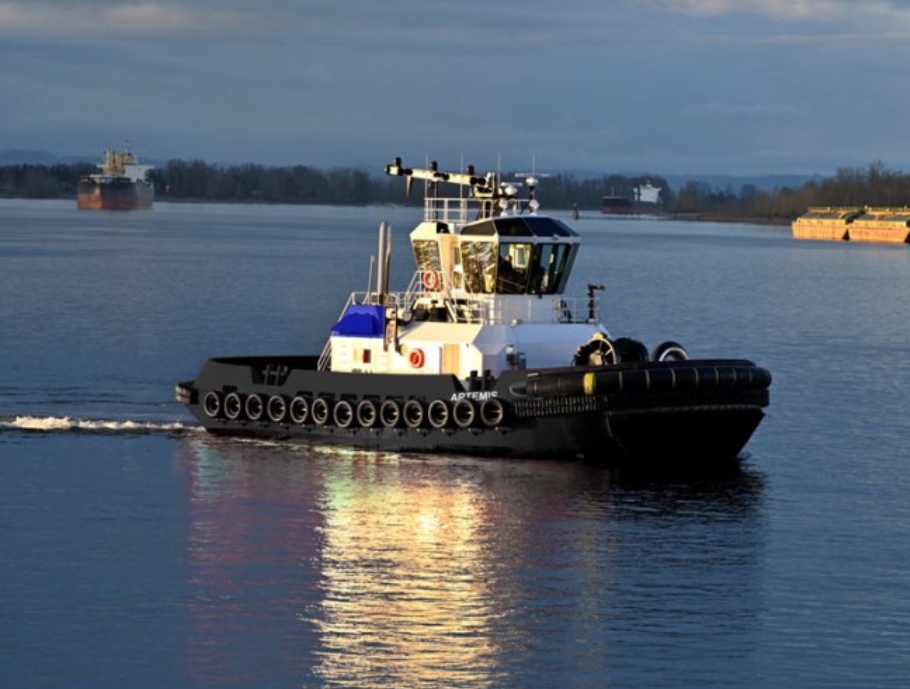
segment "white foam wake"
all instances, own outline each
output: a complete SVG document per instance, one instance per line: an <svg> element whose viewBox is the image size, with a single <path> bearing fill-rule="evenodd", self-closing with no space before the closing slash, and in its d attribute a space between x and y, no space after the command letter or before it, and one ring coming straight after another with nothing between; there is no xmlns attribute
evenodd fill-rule
<svg viewBox="0 0 910 689"><path fill-rule="evenodd" d="M144 433L165 432L178 432L196 429L179 422L167 423L145 422L127 420L123 421L82 419L74 419L67 416L61 417L49 417L17 416L11 421L0 421L0 428L5 427L28 431L52 432L69 431Z"/></svg>

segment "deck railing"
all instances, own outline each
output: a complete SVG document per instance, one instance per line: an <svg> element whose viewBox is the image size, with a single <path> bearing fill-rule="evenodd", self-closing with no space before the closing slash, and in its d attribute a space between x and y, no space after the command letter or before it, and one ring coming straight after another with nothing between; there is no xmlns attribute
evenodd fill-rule
<svg viewBox="0 0 910 689"><path fill-rule="evenodd" d="M400 318L409 319L414 312L422 307L429 309L445 309L450 322L482 324L539 323L582 323L599 322L600 298L557 295L522 295L518 296L486 294L482 295L468 294L458 290L445 289L434 291L424 289L418 273L405 292L388 292L383 298L373 292L353 292L345 305L383 305L396 308Z"/></svg>
<svg viewBox="0 0 910 689"><path fill-rule="evenodd" d="M454 289L445 278L437 290L429 291L424 287L423 272L416 271L405 291L380 294L370 291L355 292L351 293L339 315L339 321L350 305L381 305L396 308L399 318L408 321L416 316L421 307L427 310L426 320L439 320L438 314L429 312L439 309L444 310L448 322L470 324L517 325L523 323L545 324L596 323L600 321L599 312L600 298L596 296L572 297L561 295L477 295ZM320 356L318 370L328 370L331 358L331 340L329 338Z"/></svg>
<svg viewBox="0 0 910 689"><path fill-rule="evenodd" d="M498 201L487 199L479 199L471 197L429 197L424 199L424 221L436 221L448 223L455 226L460 226L498 213L501 209L498 205Z"/></svg>

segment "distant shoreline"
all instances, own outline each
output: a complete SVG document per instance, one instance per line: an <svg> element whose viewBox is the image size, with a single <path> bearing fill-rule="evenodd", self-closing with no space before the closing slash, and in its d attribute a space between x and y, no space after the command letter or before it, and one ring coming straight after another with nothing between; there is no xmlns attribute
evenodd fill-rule
<svg viewBox="0 0 910 689"><path fill-rule="evenodd" d="M673 220L680 221L692 221L726 223L739 223L765 225L785 227L790 227L792 220L784 218L770 218L740 217L732 215L704 213L681 213L679 214L669 214L667 217Z"/></svg>
<svg viewBox="0 0 910 689"><path fill-rule="evenodd" d="M391 205L384 202L358 203L341 203L329 201L297 202L270 201L245 199L224 199L178 198L165 196L155 198L154 203L187 204L225 204L258 205L311 206L317 205L334 206L351 206L366 207ZM654 218L685 222L710 222L732 224L740 223L745 224L789 227L793 220L782 218L743 217L727 214L699 213L667 213ZM70 196L33 197L0 193L0 199L15 199L37 201L63 201L70 200ZM580 210L581 217L596 217L606 219L628 219L629 216L605 214L595 209L588 211ZM395 206L420 208L419 204L396 203ZM561 213L573 213L573 208L553 208ZM75 208L76 200L72 199Z"/></svg>

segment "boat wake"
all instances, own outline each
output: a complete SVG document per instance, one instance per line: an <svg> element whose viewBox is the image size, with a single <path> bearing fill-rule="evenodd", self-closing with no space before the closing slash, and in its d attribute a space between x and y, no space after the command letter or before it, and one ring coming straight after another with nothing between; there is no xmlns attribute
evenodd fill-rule
<svg viewBox="0 0 910 689"><path fill-rule="evenodd" d="M121 434L184 433L202 431L200 427L177 422L168 423L126 420L101 420L72 418L67 416L55 417L18 416L10 418L0 418L0 430L14 430L43 433L60 432L75 432Z"/></svg>

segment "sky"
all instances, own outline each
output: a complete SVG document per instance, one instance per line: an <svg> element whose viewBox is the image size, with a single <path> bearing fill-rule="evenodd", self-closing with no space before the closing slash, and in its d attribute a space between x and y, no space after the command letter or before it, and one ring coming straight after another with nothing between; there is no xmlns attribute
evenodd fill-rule
<svg viewBox="0 0 910 689"><path fill-rule="evenodd" d="M212 163L360 167L378 172L396 155L413 167L435 159L446 169L472 163L480 170L533 168L545 172L579 171L664 174L833 174L840 168L882 163L897 171L910 168L910 138L907 134L910 74L910 0L362 0L0 0L0 150L23 149L101 157L103 150L128 144L142 160L199 159Z"/></svg>

